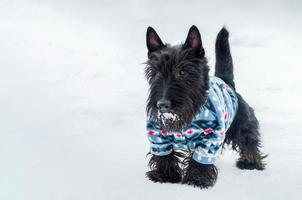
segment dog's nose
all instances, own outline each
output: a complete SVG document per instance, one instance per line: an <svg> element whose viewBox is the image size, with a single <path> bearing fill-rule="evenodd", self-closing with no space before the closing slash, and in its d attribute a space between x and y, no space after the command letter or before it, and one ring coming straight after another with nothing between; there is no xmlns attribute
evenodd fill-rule
<svg viewBox="0 0 302 200"><path fill-rule="evenodd" d="M162 100L157 101L157 108L158 108L160 112L168 112L171 108L171 101L164 99L160 99Z"/></svg>

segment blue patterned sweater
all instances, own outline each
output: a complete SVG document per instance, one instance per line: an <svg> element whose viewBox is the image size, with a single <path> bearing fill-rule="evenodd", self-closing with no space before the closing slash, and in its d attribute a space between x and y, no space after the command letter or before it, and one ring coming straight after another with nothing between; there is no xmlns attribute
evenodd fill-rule
<svg viewBox="0 0 302 200"><path fill-rule="evenodd" d="M208 94L205 104L201 106L200 111L195 117L188 128L180 132L166 132L165 130L161 130L158 124L150 119L147 119L147 136L150 143L150 150L151 154L160 156L169 155L173 150L185 150L183 151L193 152L193 159L198 162L204 164L213 164L217 159L220 154L225 137L225 134L232 122L236 113L238 105L238 101L235 93L233 89L227 85L224 81L217 77L210 77Z"/></svg>

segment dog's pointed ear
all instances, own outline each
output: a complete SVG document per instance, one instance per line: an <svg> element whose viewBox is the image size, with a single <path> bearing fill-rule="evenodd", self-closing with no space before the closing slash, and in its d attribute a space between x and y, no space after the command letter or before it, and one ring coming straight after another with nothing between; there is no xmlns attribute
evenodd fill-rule
<svg viewBox="0 0 302 200"><path fill-rule="evenodd" d="M147 47L149 52L147 53L151 53L158 50L162 49L164 46L164 45L160 38L156 32L153 28L149 26L147 29L146 37L146 41Z"/></svg>
<svg viewBox="0 0 302 200"><path fill-rule="evenodd" d="M192 48L193 52L197 55L203 57L204 57L204 50L202 44L201 36L199 31L197 27L194 24L189 30L186 40L183 46L183 48Z"/></svg>

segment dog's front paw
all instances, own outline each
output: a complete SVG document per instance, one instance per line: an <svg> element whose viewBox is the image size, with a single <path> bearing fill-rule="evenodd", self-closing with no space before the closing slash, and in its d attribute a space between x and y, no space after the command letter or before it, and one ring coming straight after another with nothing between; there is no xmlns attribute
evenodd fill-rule
<svg viewBox="0 0 302 200"><path fill-rule="evenodd" d="M149 162L149 167L150 165L151 171L146 172L146 175L151 181L156 182L165 183L163 182L177 183L181 181L181 169L179 166L179 161L180 163L179 157L183 156L181 153L173 152L172 153L168 155L162 156L151 155L151 158Z"/></svg>
<svg viewBox="0 0 302 200"><path fill-rule="evenodd" d="M173 183L177 183L181 181L181 174L179 172L175 171L170 171L170 173L169 174L165 174L158 170L147 171L146 175L149 179L150 180L154 182L166 183L167 182Z"/></svg>
<svg viewBox="0 0 302 200"><path fill-rule="evenodd" d="M218 170L217 169L214 165L209 165L201 164L192 159L191 158L188 162L187 160L187 166L185 170L185 174L182 180L182 183L185 184L191 185L195 187L198 187L202 189L210 187L214 185L217 179Z"/></svg>
<svg viewBox="0 0 302 200"><path fill-rule="evenodd" d="M157 170L152 170L154 171L150 171L146 172L146 177L150 179L149 180L153 181L154 182L164 182L164 178L159 174Z"/></svg>

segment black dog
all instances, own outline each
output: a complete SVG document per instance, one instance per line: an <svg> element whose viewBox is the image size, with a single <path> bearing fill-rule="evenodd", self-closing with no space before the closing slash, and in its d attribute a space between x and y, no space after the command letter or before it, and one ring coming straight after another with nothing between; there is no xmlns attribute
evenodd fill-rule
<svg viewBox="0 0 302 200"><path fill-rule="evenodd" d="M184 44L173 46L163 43L153 28L148 27L146 40L148 49L148 59L145 73L150 85L150 92L147 104L147 111L148 117L157 123L158 127L161 131L160 141L165 138L166 132L182 132L191 124L193 120L207 101L210 79L208 74L209 70L199 31L196 26L192 26L189 31L187 38ZM232 59L229 46L228 37L228 31L223 27L216 38L216 54L215 77L222 79L234 92L235 99L237 96L237 109L231 124L225 135L223 144L231 144L232 148L238 152L240 156L236 166L241 169L252 169L263 170L265 166L262 160L266 157L259 151L260 143L259 125L253 110L235 90ZM154 182L168 182L175 183L180 182L202 188L206 188L214 185L216 181L218 171L214 164L205 164L197 162L193 158L193 154L188 151L178 151L174 148L167 145L163 151L169 152L165 155L157 155L151 152L151 158L149 164L151 171L146 173L147 177ZM204 142L208 136L204 136L203 138ZM164 117L167 112L170 116ZM149 132L152 136L153 131ZM179 137L183 137L180 133Z"/></svg>

